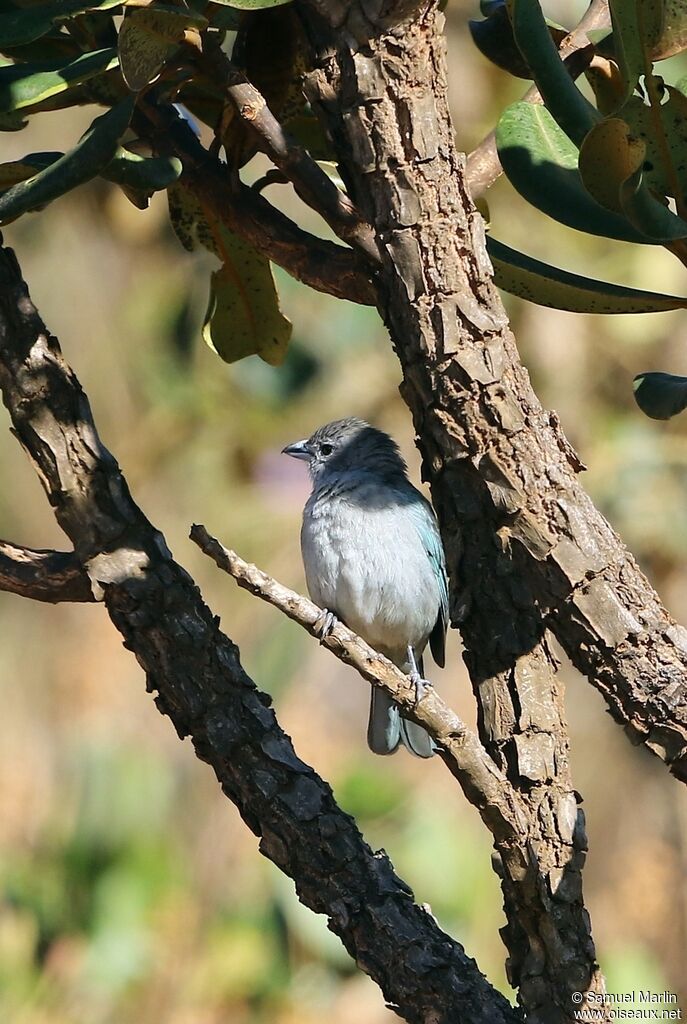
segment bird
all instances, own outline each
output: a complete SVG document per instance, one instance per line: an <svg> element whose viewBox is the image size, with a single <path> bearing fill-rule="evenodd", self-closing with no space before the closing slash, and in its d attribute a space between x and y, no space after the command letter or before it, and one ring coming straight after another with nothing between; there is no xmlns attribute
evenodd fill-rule
<svg viewBox="0 0 687 1024"><path fill-rule="evenodd" d="M354 415L322 425L308 438L286 445L282 453L307 462L313 488L304 508L300 540L307 586L311 599L326 611L322 626L326 632L337 618L413 679L419 697L423 686L423 654L428 642L435 662L443 668L448 617L448 586L444 553L436 517L428 500L410 483L406 464L395 441L388 434ZM397 704L380 687L372 687L367 743L374 754L391 755L402 745L418 757L429 758L435 753L434 742L423 727L404 718Z"/></svg>

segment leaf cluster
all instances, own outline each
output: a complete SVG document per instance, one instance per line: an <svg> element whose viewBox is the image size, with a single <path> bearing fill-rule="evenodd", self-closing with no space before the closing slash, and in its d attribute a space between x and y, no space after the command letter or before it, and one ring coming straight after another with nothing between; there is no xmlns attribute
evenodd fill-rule
<svg viewBox="0 0 687 1024"><path fill-rule="evenodd" d="M269 260L254 247L219 222L216 211L204 206L186 185L184 159L155 139L150 110L174 104L198 135L205 124L215 135L214 150L225 147L227 191L238 171L258 150L254 135L233 112L222 81L213 72L212 53L233 49L272 107L285 121L296 120L313 135L313 118L302 96L294 22L279 0L214 0L205 3L198 0L106 0L29 3L25 0L9 0L0 11L0 131L21 131L35 113L86 105L104 107L81 138L64 152L27 153L22 159L0 165L0 225L42 208L85 182L101 177L117 185L137 208L146 209L154 191L168 190L171 223L184 248L204 247L220 260L221 267L213 273L203 337L228 362L256 352L272 364L283 360L292 327L281 312Z"/></svg>
<svg viewBox="0 0 687 1024"><path fill-rule="evenodd" d="M568 33L547 21L538 0L482 0L483 20L470 23L475 44L493 63L517 77L532 79L543 102L516 101L503 111L494 132L499 159L511 184L528 203L558 222L582 232L631 243L664 246L687 266L687 77L670 86L656 70L657 63L687 50L687 5L681 0L610 0L610 23L607 29L592 33L574 56L590 88L584 92L575 79L572 61L565 62L558 51ZM507 290L546 305L578 311L609 313L651 312L687 307L687 298L650 293L596 281L543 264L490 238L489 244L498 283ZM636 380L635 394L642 411L657 418L667 418L687 405L685 382L668 374L644 374Z"/></svg>

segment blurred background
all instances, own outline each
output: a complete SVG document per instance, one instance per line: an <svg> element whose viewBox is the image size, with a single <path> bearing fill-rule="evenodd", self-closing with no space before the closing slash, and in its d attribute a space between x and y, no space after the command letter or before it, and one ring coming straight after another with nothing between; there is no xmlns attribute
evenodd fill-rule
<svg viewBox="0 0 687 1024"><path fill-rule="evenodd" d="M398 395L399 367L376 313L311 292L277 271L285 311L295 324L287 363L275 370L255 358L227 367L199 339L212 257L184 253L168 226L164 196L142 213L103 181L7 228L38 306L89 395L102 438L117 456L138 503L163 533L239 646L248 672L274 697L277 713L302 757L331 782L340 805L356 816L370 844L387 849L399 872L501 989L511 995L503 971L501 895L490 865L489 836L440 762L375 758L365 747L368 686L277 612L236 588L186 538L196 521L289 586L304 590L297 532L308 487L305 467L278 454L284 444L343 414L360 414L395 435L419 480L410 418ZM259 855L256 842L205 767L153 707L140 669L100 606L45 606L0 593L0 1019L15 1024L260 1024L350 1024L388 1024L395 1019L372 982L358 973L324 922L299 906L290 882ZM558 411L568 436L589 468L584 479L595 500L634 552L678 621L687 622L687 416L664 424L647 420L632 402L632 376L648 368L687 373L685 313L601 318L550 311L505 297L521 350L542 402ZM584 797L590 844L584 887L609 991L673 990L687 1007L687 809L684 790L658 761L629 744L594 690L565 664L575 784ZM583 236L544 219L501 181L488 195L494 235L538 257L598 277L666 292L685 293L685 269L665 251ZM448 12L451 95L459 145L470 150L491 127L501 108L527 88L488 65L471 44L466 25L477 5L452 0ZM33 471L7 429L0 437L0 537L38 547L65 546ZM35 116L25 132L3 136L3 160L70 145L90 120L90 111ZM427 673L463 717L474 723L474 707L456 633L450 636L447 669ZM281 188L270 194L315 231L324 228ZM546 9L566 25L578 19L584 4L561 2ZM262 173L257 159L247 173Z"/></svg>

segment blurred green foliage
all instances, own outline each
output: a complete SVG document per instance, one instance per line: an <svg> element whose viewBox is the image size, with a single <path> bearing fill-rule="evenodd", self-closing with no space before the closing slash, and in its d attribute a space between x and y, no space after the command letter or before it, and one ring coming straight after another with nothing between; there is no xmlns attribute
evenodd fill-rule
<svg viewBox="0 0 687 1024"><path fill-rule="evenodd" d="M163 197L140 213L110 183L100 181L7 228L36 301L90 397L103 439L119 460L136 498L196 580L240 649L247 669L275 698L276 709L300 754L328 779L373 846L387 849L401 874L504 992L501 898L486 832L442 764L371 756L364 743L367 686L293 625L234 586L186 538L196 520L287 584L304 589L297 532L308 484L302 467L278 455L281 447L334 416L356 413L395 434L419 479L410 418L398 395L399 366L375 312L309 291L278 272L283 305L295 328L286 362L277 370L254 357L226 367L200 341L211 256L183 252L171 234ZM375 986L354 967L324 922L299 906L291 883L258 855L256 842L209 773L153 707L140 671L100 606L45 607L0 593L0 1020L18 1024L287 1024L385 1024L395 1020ZM681 417L665 425L644 418L632 401L634 374L661 364L683 369L687 326L681 312L604 318L558 312L507 299L524 360L544 403L559 412L566 432L589 467L585 482L681 621L687 621L687 428ZM687 954L687 812L681 787L644 750L634 750L605 713L600 697L565 665L575 784L585 798L590 846L585 885L599 953L612 992L643 988L684 990ZM666 252L574 233L535 212L501 180L489 196L509 240L541 259L637 287L684 292L684 269ZM461 147L471 148L489 128L517 87L474 50L465 23L473 8L457 0L448 9L451 99ZM64 546L33 470L8 431L0 445L0 536L36 546ZM88 112L39 115L23 133L5 138L6 159L19 159L29 148L59 150L89 125ZM470 687L453 633L446 670L428 672L463 717L475 720ZM551 13L571 23L583 6L561 1ZM313 231L322 225L294 201L292 208ZM256 158L245 173L259 178L265 166Z"/></svg>

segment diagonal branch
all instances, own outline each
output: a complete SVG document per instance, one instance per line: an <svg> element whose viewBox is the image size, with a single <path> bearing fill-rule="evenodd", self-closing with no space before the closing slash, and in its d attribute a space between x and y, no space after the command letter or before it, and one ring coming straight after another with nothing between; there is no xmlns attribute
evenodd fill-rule
<svg viewBox="0 0 687 1024"><path fill-rule="evenodd" d="M373 305L375 300L370 271L359 253L318 237L306 231L270 204L261 194L241 184L233 188L228 179L226 166L206 151L188 124L171 105L147 98L140 100L141 117L148 132L153 129L151 143L157 153L178 155L184 166L183 183L206 205L212 210L216 218L297 279L319 291L360 304Z"/></svg>
<svg viewBox="0 0 687 1024"><path fill-rule="evenodd" d="M270 109L264 97L239 69L234 66L218 46L204 57L215 81L222 82L239 118L257 137L261 149L293 184L296 192L303 201L322 216L335 233L345 242L361 252L374 265L379 264L379 250L370 225L364 222L351 200L334 183L304 148L291 139Z"/></svg>
<svg viewBox="0 0 687 1024"><path fill-rule="evenodd" d="M32 303L12 250L0 249L0 387L17 436L36 467L57 519L85 563L92 585L101 591L109 614L144 670L159 710L170 717L180 737L191 736L197 755L212 767L222 787L260 841L260 851L295 881L300 900L317 913L327 914L329 926L361 968L373 978L402 1017L413 1024L450 1024L460 1019L476 1024L517 1024L519 1013L487 982L461 946L440 929L430 913L413 902L411 890L395 873L387 854L370 850L352 819L337 806L329 786L298 757L270 707L270 697L258 691L242 667L237 647L224 635L189 575L174 561L162 537L134 503L118 465L98 437L87 398Z"/></svg>
<svg viewBox="0 0 687 1024"><path fill-rule="evenodd" d="M50 550L36 550L0 541L0 590L39 601L52 603L69 602L91 602L95 600L87 573L75 554Z"/></svg>
<svg viewBox="0 0 687 1024"><path fill-rule="evenodd" d="M427 20L417 33L440 89L428 105L419 88L398 84L400 111L417 108L435 131L422 130L396 155L406 188L416 190L416 207L440 210L433 223L409 225L379 220L390 259L376 278L379 300L405 375L401 391L414 416L440 522L453 586L453 616L460 622L472 675L479 683L506 669L539 642L545 626L551 629L570 659L604 695L611 713L635 742L641 742L663 759L677 778L687 783L687 632L674 622L632 556L579 484L580 461L565 438L556 414L542 408L522 364L491 274L481 217L476 213L465 184L464 158L455 151L452 133L435 138L448 119L444 88L445 64L442 56L427 57L428 39L440 31ZM346 60L370 77L365 61L378 65L383 56L347 55L347 42L331 45L332 54L311 77L310 92L325 95L321 106L357 187L356 201L367 216L379 205L380 180L393 172L381 144L372 169L362 174L351 156L377 110L389 120L389 110L361 92L351 72L339 73ZM332 82L349 90L338 108L331 98ZM427 234L436 242L433 264L428 271Z"/></svg>
<svg viewBox="0 0 687 1024"><path fill-rule="evenodd" d="M485 823L499 844L526 846L527 821L512 786L481 744L478 738L443 701L431 685L427 685L421 700L417 700L414 686L406 675L341 622L337 623L320 642L345 663L354 667L368 682L385 690L413 720L423 725L441 748L444 759L470 801L478 808ZM316 638L320 638L319 625L323 621L324 611L309 600L282 585L232 551L224 547L201 526L194 525L190 534L192 540L242 587L280 610Z"/></svg>

